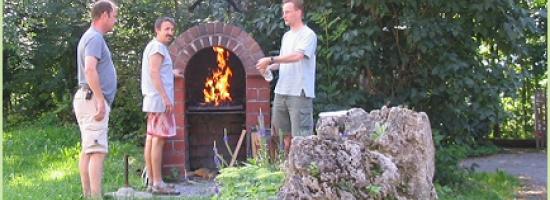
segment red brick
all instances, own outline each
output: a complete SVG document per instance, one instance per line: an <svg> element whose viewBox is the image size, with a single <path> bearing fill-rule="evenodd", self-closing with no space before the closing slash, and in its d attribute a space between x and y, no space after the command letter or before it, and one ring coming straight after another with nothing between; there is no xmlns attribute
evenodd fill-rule
<svg viewBox="0 0 550 200"><path fill-rule="evenodd" d="M196 44L194 48L192 45L187 45L189 46L186 46L184 50L187 52L188 56L191 56L195 54L198 50L198 48L197 50L198 46ZM194 40L194 41L189 44L193 44L198 40Z"/></svg>
<svg viewBox="0 0 550 200"><path fill-rule="evenodd" d="M183 37L182 36L181 40L177 41L179 42L181 46L186 45L190 42L191 42L192 38L193 38L191 32L188 31L186 32L183 34L182 33Z"/></svg>
<svg viewBox="0 0 550 200"><path fill-rule="evenodd" d="M202 48L206 48L212 45L210 44L209 40L209 37L204 37L200 40L202 40L202 46L203 44Z"/></svg>
<svg viewBox="0 0 550 200"><path fill-rule="evenodd" d="M194 45L196 49L196 51L200 51L202 49L202 45L201 44L200 39L195 39L193 42ZM193 54L194 56L194 53Z"/></svg>
<svg viewBox="0 0 550 200"><path fill-rule="evenodd" d="M236 52L240 49L242 48L242 44L239 42L235 40L233 40L237 42L236 43L235 47L231 48L232 53L233 52Z"/></svg>
<svg viewBox="0 0 550 200"><path fill-rule="evenodd" d="M172 165L176 164L177 165L181 165L185 164L185 156L181 155L169 154L167 155L165 154L162 159L163 161L163 165Z"/></svg>
<svg viewBox="0 0 550 200"><path fill-rule="evenodd" d="M232 26L230 35L234 37L238 37L243 32L240 28L233 26ZM224 33L228 34L227 33L227 32L224 31Z"/></svg>
<svg viewBox="0 0 550 200"><path fill-rule="evenodd" d="M260 50L261 51L252 51L252 54L251 55L253 59L259 59L264 57L264 53Z"/></svg>
<svg viewBox="0 0 550 200"><path fill-rule="evenodd" d="M268 82L260 76L258 77L252 77L246 76L248 77L246 81L247 88L265 88L265 84Z"/></svg>
<svg viewBox="0 0 550 200"><path fill-rule="evenodd" d="M240 35L235 36L238 40L242 42L246 42L246 39L250 37L245 31L243 31L238 34Z"/></svg>
<svg viewBox="0 0 550 200"><path fill-rule="evenodd" d="M176 103L174 113L176 116L176 118L181 118L181 117L184 113L184 105L181 103L177 104L179 103ZM182 99L184 98L182 97L181 97ZM176 98L177 100L177 97Z"/></svg>
<svg viewBox="0 0 550 200"><path fill-rule="evenodd" d="M215 23L214 24L214 33L221 33L223 32L224 24L222 23L217 22Z"/></svg>
<svg viewBox="0 0 550 200"><path fill-rule="evenodd" d="M174 94L175 100L177 105L177 101L178 102L184 101L184 92L180 90L179 91L175 91ZM175 85L177 85L176 83Z"/></svg>
<svg viewBox="0 0 550 200"><path fill-rule="evenodd" d="M206 26L207 34L213 34L214 32L214 23L207 23Z"/></svg>
<svg viewBox="0 0 550 200"><path fill-rule="evenodd" d="M198 26L199 36L202 36L207 34L206 25L204 24L202 24Z"/></svg>
<svg viewBox="0 0 550 200"><path fill-rule="evenodd" d="M262 113L264 110L265 109L261 107L262 103L252 101L248 101L246 104L246 112L249 113L258 113L260 108L262 108Z"/></svg>
<svg viewBox="0 0 550 200"><path fill-rule="evenodd" d="M241 62L242 60L244 65L245 64L244 61L245 58L246 60L247 52L243 49L245 48L237 48L239 49L235 49L234 53L239 56L240 60L241 58Z"/></svg>
<svg viewBox="0 0 550 200"><path fill-rule="evenodd" d="M227 49L233 52L233 50L237 44L237 42L235 40L231 39L229 39L226 48Z"/></svg>
<svg viewBox="0 0 550 200"><path fill-rule="evenodd" d="M258 114L261 107L262 113L265 113L269 111L270 109L270 107L269 102L257 102L249 101L248 103L247 101L246 108L247 106L246 111L247 113Z"/></svg>
<svg viewBox="0 0 550 200"><path fill-rule="evenodd" d="M219 42L218 39L219 41L219 36L216 35L212 37L212 46L219 46Z"/></svg>
<svg viewBox="0 0 550 200"><path fill-rule="evenodd" d="M184 67L185 63L183 62L182 61L181 56L177 58L173 61L175 61L174 63L174 67L177 68L184 69Z"/></svg>
<svg viewBox="0 0 550 200"><path fill-rule="evenodd" d="M229 39L227 38L229 37L224 37L223 35L220 42L220 46L227 47L224 45L226 45Z"/></svg>
<svg viewBox="0 0 550 200"><path fill-rule="evenodd" d="M253 127L256 127L258 125L257 120L257 116L255 115L247 115L246 120L246 128L249 129Z"/></svg>
<svg viewBox="0 0 550 200"><path fill-rule="evenodd" d="M247 88L246 93L246 99L251 100L249 99L258 100L258 94L259 94L257 89L255 88Z"/></svg>
<svg viewBox="0 0 550 200"><path fill-rule="evenodd" d="M199 36L199 33L198 26L195 26L193 27L188 30L191 34L191 38L195 38Z"/></svg>
<svg viewBox="0 0 550 200"><path fill-rule="evenodd" d="M163 152L170 154L173 153L173 148L172 141L168 139L165 143L165 145L163 147Z"/></svg>
<svg viewBox="0 0 550 200"><path fill-rule="evenodd" d="M178 141L174 141L174 147L175 151L179 153L183 153L187 151L188 151L187 145L185 141L186 140L176 140Z"/></svg>
<svg viewBox="0 0 550 200"><path fill-rule="evenodd" d="M175 79L174 86L175 92L181 92L184 97L185 95L184 91L185 87L185 80L180 78L176 78L178 79ZM179 70L183 70L185 69L181 69Z"/></svg>
<svg viewBox="0 0 550 200"><path fill-rule="evenodd" d="M180 117L176 117L176 125L181 126L183 127L185 123L184 117L182 117L180 116L183 116L184 113L178 113L178 114Z"/></svg>
<svg viewBox="0 0 550 200"><path fill-rule="evenodd" d="M257 100L262 101L268 101L269 103L270 99L271 90L267 81L266 83L260 86L262 87L258 89L259 96L258 96Z"/></svg>
<svg viewBox="0 0 550 200"><path fill-rule="evenodd" d="M231 35L232 27L234 26L227 24L225 24L223 25L222 34Z"/></svg>

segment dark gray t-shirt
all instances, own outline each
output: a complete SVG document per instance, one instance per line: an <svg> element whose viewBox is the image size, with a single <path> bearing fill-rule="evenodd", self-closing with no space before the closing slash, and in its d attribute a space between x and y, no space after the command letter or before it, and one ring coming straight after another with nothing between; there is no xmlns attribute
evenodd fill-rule
<svg viewBox="0 0 550 200"><path fill-rule="evenodd" d="M92 27L90 27L83 35L80 40L77 49L77 64L78 84L88 84L85 75L85 56L92 56L98 58L97 70L100 81L101 88L107 102L111 105L114 100L117 90L117 77L110 51L103 37L103 35Z"/></svg>

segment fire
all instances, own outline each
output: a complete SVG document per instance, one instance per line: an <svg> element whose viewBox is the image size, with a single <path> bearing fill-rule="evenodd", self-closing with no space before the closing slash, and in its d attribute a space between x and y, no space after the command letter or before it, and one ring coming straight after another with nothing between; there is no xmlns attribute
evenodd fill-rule
<svg viewBox="0 0 550 200"><path fill-rule="evenodd" d="M217 54L217 62L218 66L213 72L211 77L207 78L205 82L205 86L203 91L205 103L209 103L218 106L222 103L232 101L230 90L230 85L229 80L232 76L232 72L230 66L228 66L229 52L222 47L216 46L212 48Z"/></svg>

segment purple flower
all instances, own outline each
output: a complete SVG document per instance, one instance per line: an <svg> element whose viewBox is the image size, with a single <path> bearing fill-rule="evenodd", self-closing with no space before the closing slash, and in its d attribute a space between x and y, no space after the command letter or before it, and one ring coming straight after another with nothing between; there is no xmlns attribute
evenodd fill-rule
<svg viewBox="0 0 550 200"><path fill-rule="evenodd" d="M216 166L217 169L221 169L221 163L219 159L215 154L214 156L214 162Z"/></svg>
<svg viewBox="0 0 550 200"><path fill-rule="evenodd" d="M228 135L227 137L227 133L226 135L225 133L223 138L225 142L228 142L229 140Z"/></svg>
<svg viewBox="0 0 550 200"><path fill-rule="evenodd" d="M218 153L217 148L215 143L214 141L213 152L214 152L213 156L214 162L216 166L217 169L221 169L221 162L217 156L218 156Z"/></svg>
<svg viewBox="0 0 550 200"><path fill-rule="evenodd" d="M216 184L214 190L214 191L218 196L220 193L220 189L218 185L219 184Z"/></svg>

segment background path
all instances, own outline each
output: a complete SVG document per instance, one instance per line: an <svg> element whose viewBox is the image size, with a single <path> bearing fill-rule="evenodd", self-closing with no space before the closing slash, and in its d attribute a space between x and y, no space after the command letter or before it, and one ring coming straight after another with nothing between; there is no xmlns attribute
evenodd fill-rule
<svg viewBox="0 0 550 200"><path fill-rule="evenodd" d="M517 195L517 199L546 199L547 187L547 156L545 150L523 149L505 149L503 153L493 155L484 157L470 158L461 162L461 166L468 168L476 164L475 171L488 172L494 172L499 169L504 171L519 178L522 184L521 188Z"/></svg>

